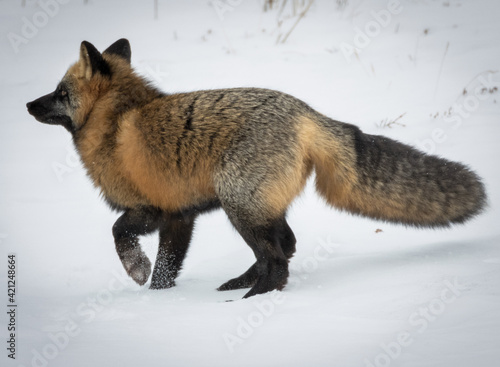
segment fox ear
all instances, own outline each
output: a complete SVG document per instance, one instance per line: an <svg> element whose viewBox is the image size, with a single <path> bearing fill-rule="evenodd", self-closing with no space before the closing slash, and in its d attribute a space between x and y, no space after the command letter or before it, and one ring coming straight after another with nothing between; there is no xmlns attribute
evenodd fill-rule
<svg viewBox="0 0 500 367"><path fill-rule="evenodd" d="M98 73L106 76L110 76L111 72L109 66L103 58L97 49L90 43L86 41L82 41L80 49L80 68L81 76L85 77L88 81L94 75Z"/></svg>
<svg viewBox="0 0 500 367"><path fill-rule="evenodd" d="M129 41L126 39L122 38L114 43L106 49L103 53L116 55L119 56L125 60L130 64L131 62L131 49Z"/></svg>

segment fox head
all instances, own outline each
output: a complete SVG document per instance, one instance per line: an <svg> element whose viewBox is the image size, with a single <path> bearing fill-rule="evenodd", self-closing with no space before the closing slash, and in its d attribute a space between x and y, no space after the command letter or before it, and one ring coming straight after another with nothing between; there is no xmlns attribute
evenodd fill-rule
<svg viewBox="0 0 500 367"><path fill-rule="evenodd" d="M131 49L128 40L120 39L107 48L102 54L90 43L86 41L81 42L79 60L69 68L65 75L58 85L55 91L26 104L28 112L40 122L55 125L61 125L72 133L78 131L85 123L96 106L96 102L112 90L118 79L125 81L133 75L130 64L131 60ZM122 93L128 89L121 84Z"/></svg>

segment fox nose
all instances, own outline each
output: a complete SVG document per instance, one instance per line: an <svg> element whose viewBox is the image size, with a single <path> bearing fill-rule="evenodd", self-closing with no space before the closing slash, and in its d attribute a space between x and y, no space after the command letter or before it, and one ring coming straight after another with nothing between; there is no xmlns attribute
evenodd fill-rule
<svg viewBox="0 0 500 367"><path fill-rule="evenodd" d="M28 102L26 105L27 109L29 110L31 108L32 104L32 102Z"/></svg>

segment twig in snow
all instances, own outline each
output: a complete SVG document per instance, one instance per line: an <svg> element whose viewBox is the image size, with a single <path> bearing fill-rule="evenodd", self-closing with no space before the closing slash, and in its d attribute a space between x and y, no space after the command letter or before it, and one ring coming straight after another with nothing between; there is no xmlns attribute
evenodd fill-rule
<svg viewBox="0 0 500 367"><path fill-rule="evenodd" d="M306 14L310 8L314 1L315 0L310 0L308 4L298 16L296 21L294 24L285 36L281 40L281 34L278 38L276 43L279 44L279 43L284 44L292 32L300 21Z"/></svg>
<svg viewBox="0 0 500 367"><path fill-rule="evenodd" d="M405 125L397 121L399 120L406 115L406 112L396 118L392 120L390 120L387 118L383 120L378 124L376 125L380 128L392 128L393 125L399 125L404 127Z"/></svg>

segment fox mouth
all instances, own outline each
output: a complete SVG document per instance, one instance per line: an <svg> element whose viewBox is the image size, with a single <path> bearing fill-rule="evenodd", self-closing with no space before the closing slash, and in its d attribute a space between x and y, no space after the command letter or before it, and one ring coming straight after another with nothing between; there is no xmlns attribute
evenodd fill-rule
<svg viewBox="0 0 500 367"><path fill-rule="evenodd" d="M33 101L26 104L29 113L38 121L45 124L54 125L61 125L67 129L68 131L73 132L73 127L72 120L69 116L50 113L50 111L36 101Z"/></svg>
<svg viewBox="0 0 500 367"><path fill-rule="evenodd" d="M46 124L53 125L57 125L61 124L61 119L62 121L64 116L47 116L37 115L29 111L30 114L39 122Z"/></svg>
<svg viewBox="0 0 500 367"><path fill-rule="evenodd" d="M28 112L38 121L42 123L53 125L57 125L61 124L66 116L54 115L40 114L36 112L38 111L33 111L28 105Z"/></svg>
<svg viewBox="0 0 500 367"><path fill-rule="evenodd" d="M32 114L35 118L38 121L45 124L52 125L61 125L67 128L72 126L72 121L70 117L63 115L55 115L43 116L39 116Z"/></svg>

